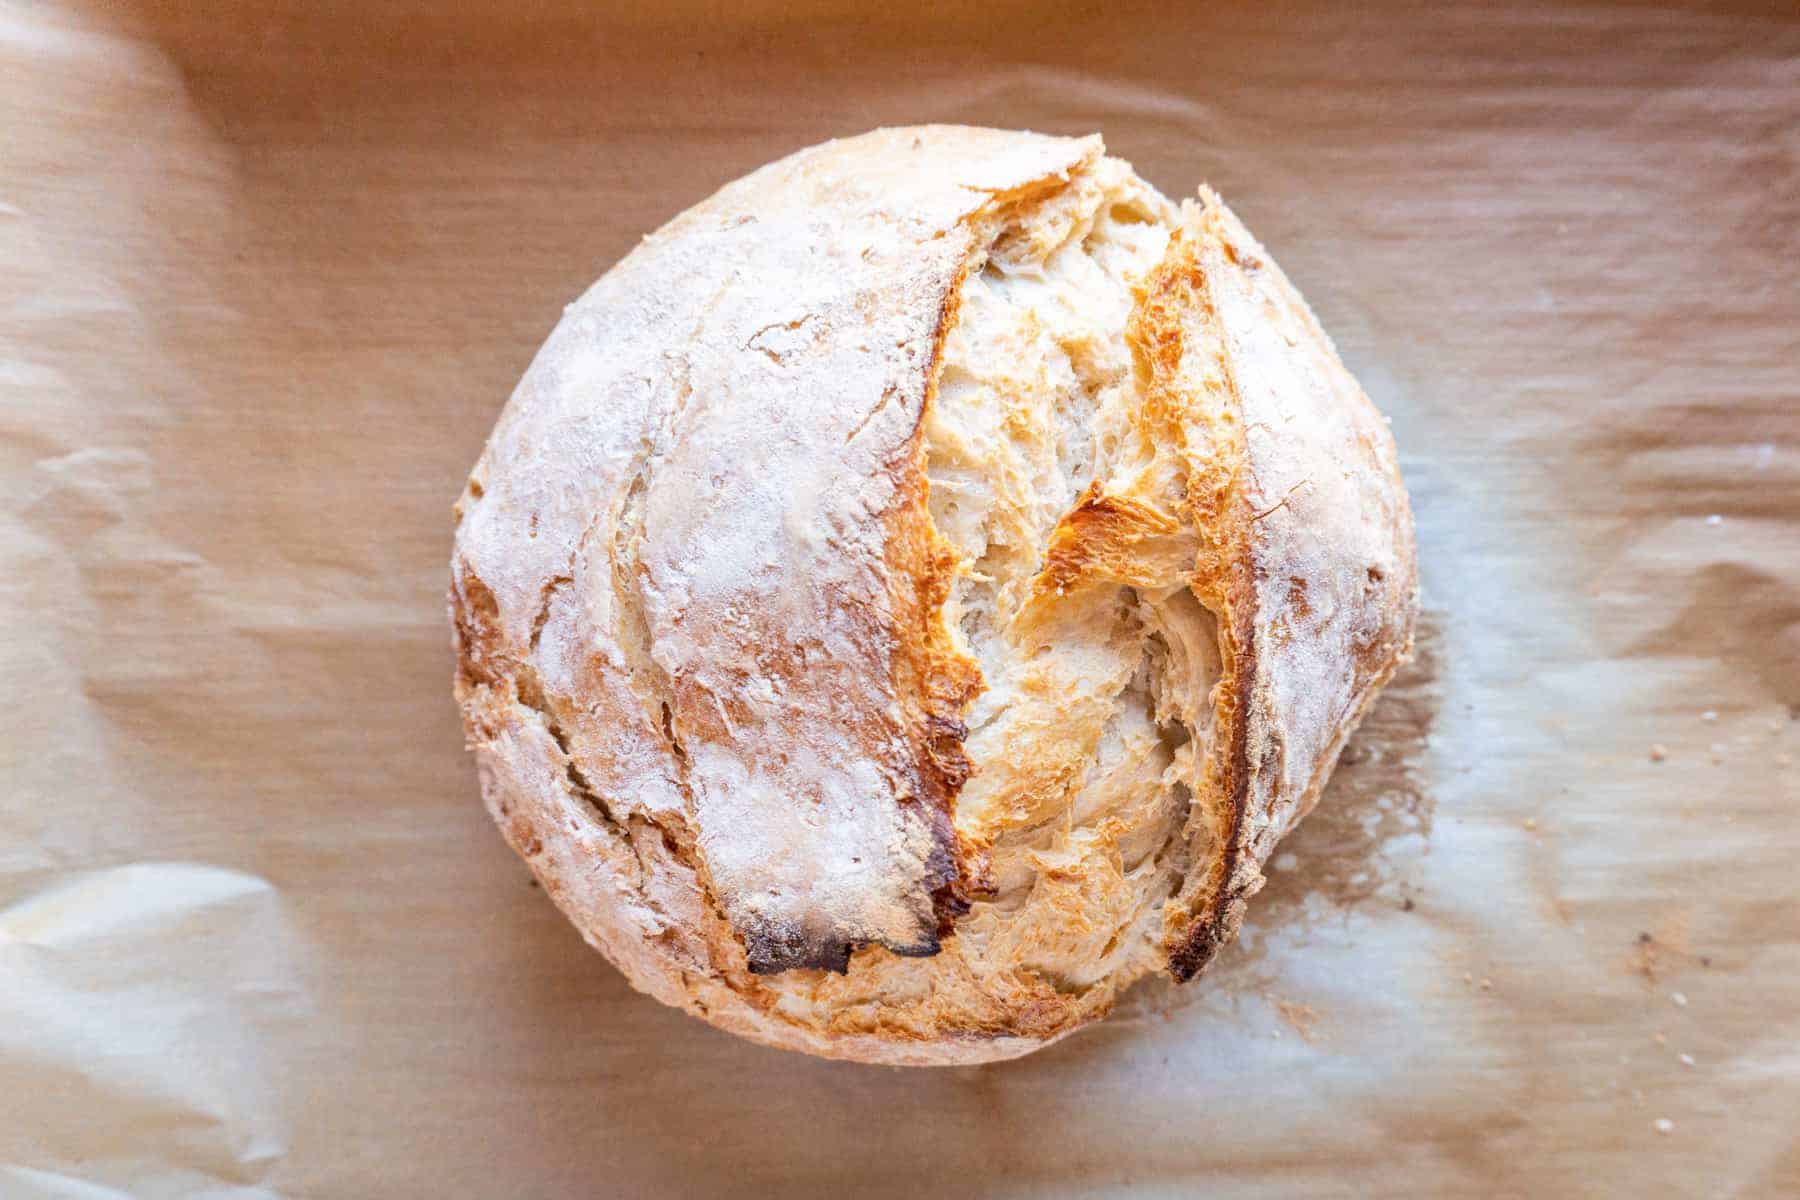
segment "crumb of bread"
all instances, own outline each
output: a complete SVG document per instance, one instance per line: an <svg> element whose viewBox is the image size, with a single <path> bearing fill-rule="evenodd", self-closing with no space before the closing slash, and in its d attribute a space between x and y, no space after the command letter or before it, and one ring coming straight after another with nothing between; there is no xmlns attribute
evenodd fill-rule
<svg viewBox="0 0 1800 1200"><path fill-rule="evenodd" d="M1311 1006L1287 1000L1279 1000L1276 1004L1277 1010L1282 1019L1305 1041L1312 1042L1315 1029L1320 1019L1319 1013Z"/></svg>

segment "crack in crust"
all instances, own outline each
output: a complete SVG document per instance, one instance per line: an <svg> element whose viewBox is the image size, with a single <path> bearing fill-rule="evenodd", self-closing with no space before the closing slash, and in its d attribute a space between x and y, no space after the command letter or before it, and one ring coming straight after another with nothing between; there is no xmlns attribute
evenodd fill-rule
<svg viewBox="0 0 1800 1200"><path fill-rule="evenodd" d="M571 792L589 805L615 837L628 839L625 827L583 772L573 750L569 736L534 682L528 684L525 680L534 678L534 673L525 668L515 678L516 695L520 704L540 717L545 729L565 759L565 772Z"/></svg>

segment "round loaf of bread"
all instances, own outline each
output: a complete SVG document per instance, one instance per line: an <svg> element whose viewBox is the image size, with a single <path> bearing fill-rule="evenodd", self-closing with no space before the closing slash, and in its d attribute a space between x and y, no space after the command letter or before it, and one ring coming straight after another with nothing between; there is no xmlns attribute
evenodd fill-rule
<svg viewBox="0 0 1800 1200"><path fill-rule="evenodd" d="M1027 1053L1102 1015L1141 976L1193 977L1234 934L1274 844L1313 806L1349 732L1409 649L1417 596L1411 519L1390 433L1278 266L1210 190L1176 206L1103 151L1102 141L963 127L892 128L804 150L736 181L648 237L568 309L507 404L459 503L450 599L459 667L455 685L490 813L573 924L641 990L746 1038L827 1056L896 1064L965 1064Z"/></svg>

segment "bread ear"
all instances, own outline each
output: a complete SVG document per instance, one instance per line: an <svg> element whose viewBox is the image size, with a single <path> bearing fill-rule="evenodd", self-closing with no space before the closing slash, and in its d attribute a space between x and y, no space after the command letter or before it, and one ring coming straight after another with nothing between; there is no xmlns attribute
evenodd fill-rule
<svg viewBox="0 0 1800 1200"><path fill-rule="evenodd" d="M1411 514L1390 431L1280 268L1215 194L1203 189L1199 201L1184 205L1181 229L1152 288L1186 297L1185 302L1149 306L1160 326L1145 335L1165 348L1150 363L1160 385L1189 398L1205 450L1189 489L1206 545L1193 588L1218 617L1223 670L1215 704L1215 733L1189 825L1192 867L1168 913L1166 937L1170 973L1180 982L1192 977L1234 936L1277 840L1314 806L1340 751L1378 691L1410 653L1418 600Z"/></svg>

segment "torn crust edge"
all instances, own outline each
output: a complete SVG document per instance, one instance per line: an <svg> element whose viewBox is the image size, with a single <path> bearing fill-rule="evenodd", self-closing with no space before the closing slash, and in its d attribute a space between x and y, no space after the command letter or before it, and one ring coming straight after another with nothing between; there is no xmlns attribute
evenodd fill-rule
<svg viewBox="0 0 1800 1200"><path fill-rule="evenodd" d="M1188 508L1203 541L1191 590L1218 620L1222 670L1214 701L1214 734L1190 814L1188 879L1166 912L1164 941L1169 975L1179 984L1193 979L1237 936L1251 898L1264 884L1261 867L1281 837L1314 808L1345 744L1382 689L1412 654L1418 595L1412 516L1388 425L1348 372L1298 291L1215 193L1202 187L1199 202L1184 204L1183 221L1134 318L1134 342L1145 356L1154 388L1187 389L1186 401L1212 409L1210 453L1197 456L1189 445ZM1316 350L1336 400L1356 409L1344 415L1357 432L1367 466L1384 479L1388 511L1333 513L1347 527L1385 521L1376 538L1385 562L1368 573L1374 585L1301 651L1339 653L1351 678L1346 700L1298 791L1280 776L1291 714L1274 711L1267 681L1290 651L1282 632L1292 606L1309 616L1303 582L1279 604L1268 604L1259 586L1296 569L1263 523L1288 504L1292 491L1267 504L1256 484L1266 465L1245 434L1266 413L1255 412L1240 389L1233 340L1223 325L1218 291L1254 278L1251 286L1276 300ZM1329 566L1339 566L1353 539L1328 543ZM1172 292L1185 293L1186 305L1156 304ZM1313 530L1329 539L1336 530Z"/></svg>

